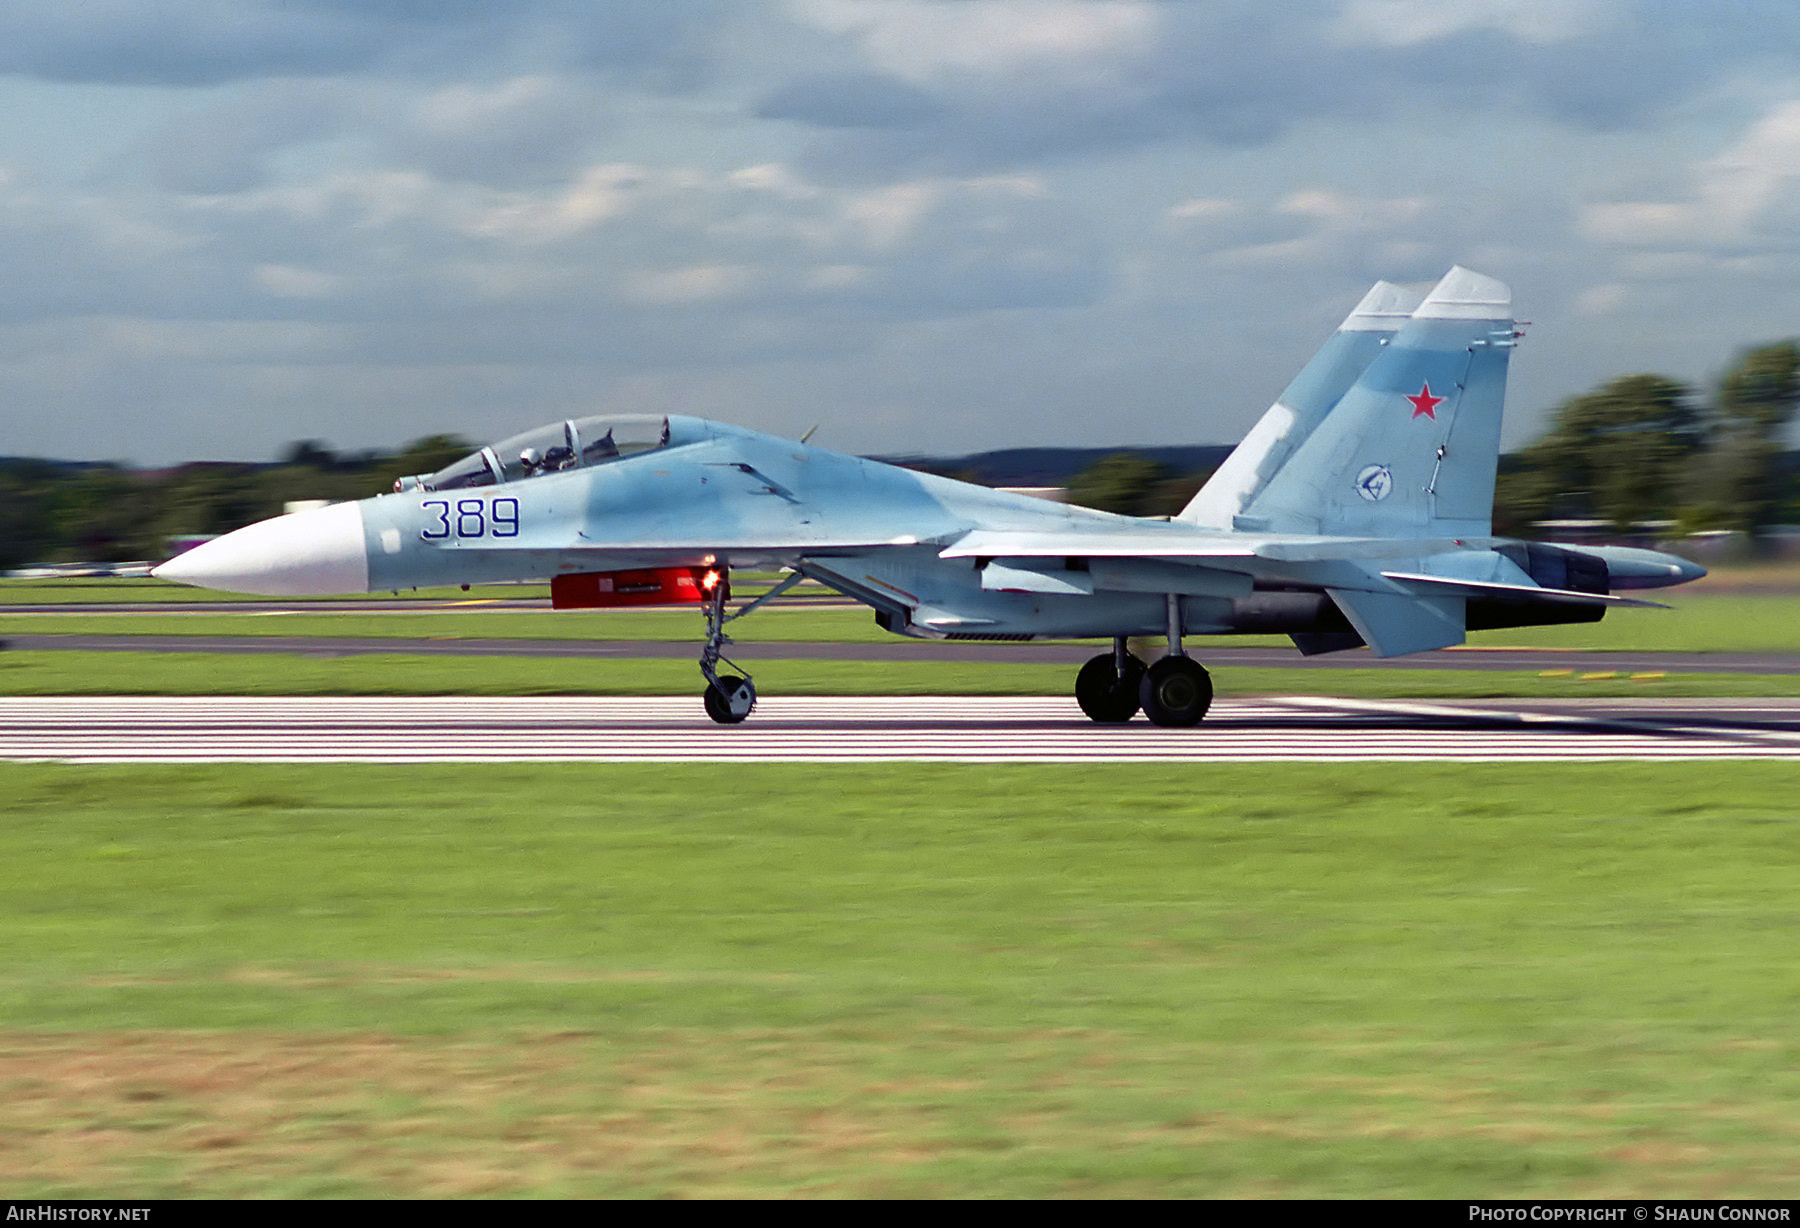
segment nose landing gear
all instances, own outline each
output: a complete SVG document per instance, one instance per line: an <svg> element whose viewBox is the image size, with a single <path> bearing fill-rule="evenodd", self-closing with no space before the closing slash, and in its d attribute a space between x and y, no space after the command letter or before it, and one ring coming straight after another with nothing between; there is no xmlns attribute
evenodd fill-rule
<svg viewBox="0 0 1800 1228"><path fill-rule="evenodd" d="M703 608L707 624L707 638L698 664L708 685L702 695L705 712L718 724L734 724L743 722L754 708L756 697L754 685L748 678L732 674L719 675L716 667L721 661L735 669L742 668L722 655L722 647L732 641L724 632L724 625L731 617L724 608L729 586L723 574L709 571L708 580L717 577L703 597Z"/></svg>
<svg viewBox="0 0 1800 1228"><path fill-rule="evenodd" d="M757 693L751 678L734 673L719 674L716 667L722 662L734 670L744 669L723 655L722 647L732 642L724 631L725 624L743 616L789 591L805 577L799 572L793 572L761 596L734 613L726 610L725 603L730 591L726 574L721 566L704 594L702 604L708 632L698 665L708 684L702 696L704 710L713 721L727 725L741 723L750 715L756 704Z"/></svg>

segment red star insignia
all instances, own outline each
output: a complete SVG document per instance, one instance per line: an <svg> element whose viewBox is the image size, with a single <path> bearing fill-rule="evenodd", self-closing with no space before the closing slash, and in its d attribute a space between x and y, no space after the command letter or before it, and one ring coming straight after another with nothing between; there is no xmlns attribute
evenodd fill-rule
<svg viewBox="0 0 1800 1228"><path fill-rule="evenodd" d="M1435 420L1435 407L1446 399L1432 394L1428 381L1422 384L1421 393L1404 397L1413 405L1413 418L1424 416Z"/></svg>

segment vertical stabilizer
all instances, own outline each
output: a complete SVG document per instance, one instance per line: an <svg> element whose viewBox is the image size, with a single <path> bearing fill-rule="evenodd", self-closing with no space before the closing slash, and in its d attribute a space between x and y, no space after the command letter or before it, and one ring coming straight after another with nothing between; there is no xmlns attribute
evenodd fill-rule
<svg viewBox="0 0 1800 1228"><path fill-rule="evenodd" d="M1424 296L1420 293L1385 281L1377 282L1179 515L1175 520L1225 530L1312 432L1419 306Z"/></svg>
<svg viewBox="0 0 1800 1228"><path fill-rule="evenodd" d="M1508 357L1516 337L1509 288L1493 278L1455 267L1436 286L1320 422L1236 516L1233 527L1249 530L1404 538L1435 536L1480 537L1489 534Z"/></svg>

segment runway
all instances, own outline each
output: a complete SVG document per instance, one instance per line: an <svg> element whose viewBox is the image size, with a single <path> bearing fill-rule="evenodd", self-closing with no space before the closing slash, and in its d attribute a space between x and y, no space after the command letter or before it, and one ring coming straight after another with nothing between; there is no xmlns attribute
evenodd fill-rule
<svg viewBox="0 0 1800 1228"><path fill-rule="evenodd" d="M1301 696L1219 700L1201 727L1163 730L1140 719L1124 726L1095 726L1066 698L960 697L843 698L765 697L748 723L723 728L704 718L697 697L615 698L273 698L45 697L0 699L0 760L85 763L315 762L918 762L985 763L1443 761L1519 761L1800 759L1800 700L1673 700L1460 701L1440 704Z"/></svg>

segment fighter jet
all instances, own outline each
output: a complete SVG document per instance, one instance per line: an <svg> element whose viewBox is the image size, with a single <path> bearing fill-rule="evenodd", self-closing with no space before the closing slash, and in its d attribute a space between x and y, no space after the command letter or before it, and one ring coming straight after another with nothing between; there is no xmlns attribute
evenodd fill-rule
<svg viewBox="0 0 1800 1228"><path fill-rule="evenodd" d="M1209 673L1186 653L1188 636L1285 633L1305 655L1366 647L1382 658L1459 645L1472 630L1598 620L1612 605L1650 604L1618 593L1689 582L1705 572L1682 558L1643 549L1547 545L1493 537L1491 516L1507 365L1519 337L1508 287L1495 279L1455 267L1424 296L1378 282L1180 515L1165 519L1122 516L971 485L691 416L637 415L567 419L482 448L433 474L400 479L393 494L278 517L227 534L162 564L154 575L207 588L270 595L339 594L547 578L558 609L689 602L705 614L703 707L721 725L744 721L757 703L753 682L725 654L727 624L811 579L872 608L878 625L898 635L951 640L1111 639L1076 675L1076 703L1094 722L1125 723L1141 711L1158 726L1195 726L1213 698ZM766 594L729 607L732 569L786 572ZM1127 648L1130 637L1166 638L1166 653L1148 666Z"/></svg>

